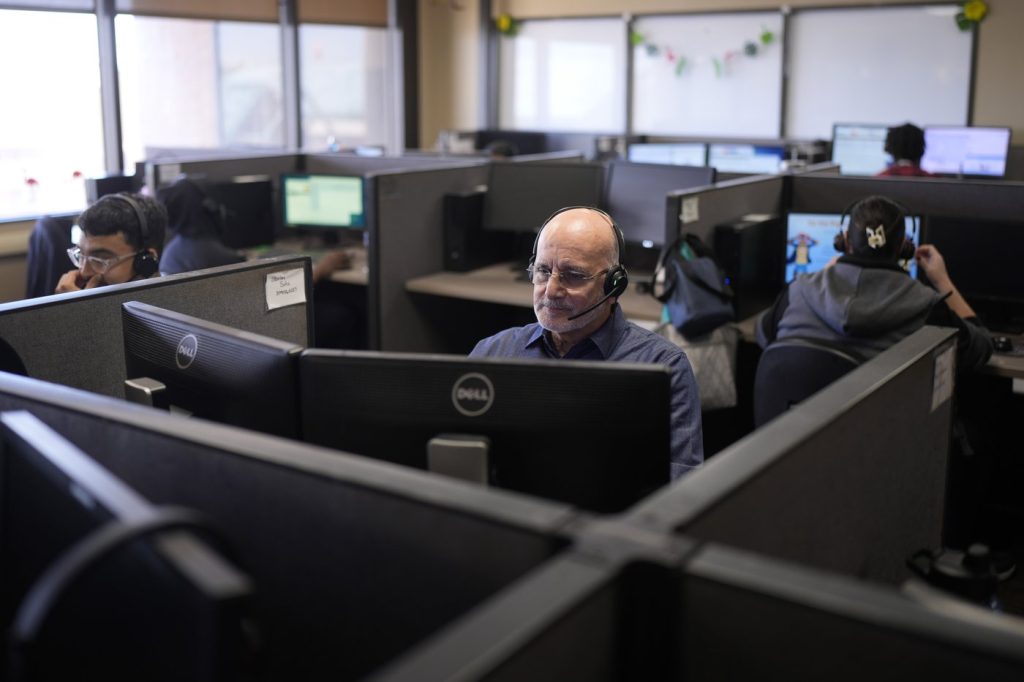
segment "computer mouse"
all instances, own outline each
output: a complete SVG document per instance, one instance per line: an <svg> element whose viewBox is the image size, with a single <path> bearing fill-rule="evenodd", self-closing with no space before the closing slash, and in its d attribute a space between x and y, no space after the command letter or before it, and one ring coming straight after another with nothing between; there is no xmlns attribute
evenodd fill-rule
<svg viewBox="0 0 1024 682"><path fill-rule="evenodd" d="M993 341L994 349L999 352L1007 352L1013 350L1013 343L1007 336L994 336Z"/></svg>

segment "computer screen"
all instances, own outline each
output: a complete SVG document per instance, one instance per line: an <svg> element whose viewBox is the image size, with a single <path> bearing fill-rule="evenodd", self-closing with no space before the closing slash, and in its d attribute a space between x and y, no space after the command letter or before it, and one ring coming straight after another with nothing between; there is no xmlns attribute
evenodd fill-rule
<svg viewBox="0 0 1024 682"><path fill-rule="evenodd" d="M520 232L535 232L552 213L561 208L574 205L600 206L603 177L603 170L600 164L572 163L558 163L506 162L494 161L491 165L487 191L484 203L484 228Z"/></svg>
<svg viewBox="0 0 1024 682"><path fill-rule="evenodd" d="M672 191L713 184L716 170L710 167L690 167L617 161L609 164L606 197L606 209L622 230L627 243L639 243L647 247L662 247L666 242L670 222L673 230L677 229L676 220L670 221L667 216L667 195Z"/></svg>
<svg viewBox="0 0 1024 682"><path fill-rule="evenodd" d="M365 227L364 182L361 176L301 174L283 174L281 178L281 193L284 226L291 228L348 228L361 229Z"/></svg>
<svg viewBox="0 0 1024 682"><path fill-rule="evenodd" d="M627 157L629 161L637 162L694 166L704 166L707 162L707 144L703 143L631 143L628 148Z"/></svg>
<svg viewBox="0 0 1024 682"><path fill-rule="evenodd" d="M718 172L765 174L779 172L785 155L785 149L780 146L765 146L749 144L710 144L707 164L717 169Z"/></svg>
<svg viewBox="0 0 1024 682"><path fill-rule="evenodd" d="M3 647L11 665L23 674L17 679L223 679L237 668L242 650L242 615L251 587L250 580L190 530L176 529L141 536L106 553L95 551L72 555L71 548L99 547L95 539L115 522L126 527L156 517L160 511L100 465L28 412L7 412L2 415L0 498L0 563L3 629L13 648Z"/></svg>
<svg viewBox="0 0 1024 682"><path fill-rule="evenodd" d="M921 167L930 173L1000 177L1005 175L1011 132L1009 128L995 127L926 126L925 131L925 154L921 161Z"/></svg>
<svg viewBox="0 0 1024 682"><path fill-rule="evenodd" d="M844 175L858 175L873 176L884 170L892 163L892 157L884 151L889 126L877 124L837 124L833 126L831 161L840 164L840 172Z"/></svg>
<svg viewBox="0 0 1024 682"><path fill-rule="evenodd" d="M301 347L294 344L247 332L131 300L122 305L123 332L127 382L126 389L140 385L140 379L154 380L165 386L154 393L153 404L171 411L285 437L299 437L296 363Z"/></svg>
<svg viewBox="0 0 1024 682"><path fill-rule="evenodd" d="M276 237L276 224L273 197L273 184L268 176L239 176L227 181L218 181L208 186L209 196L222 207L221 241L227 246L235 249L255 247L272 244Z"/></svg>
<svg viewBox="0 0 1024 682"><path fill-rule="evenodd" d="M664 366L605 362L517 360L310 349L299 359L303 432L305 441L421 469L438 469L437 460L428 456L428 446L462 445L466 463L480 467L480 481L499 487L568 503L596 512L618 512L669 481L670 403L669 370Z"/></svg>
<svg viewBox="0 0 1024 682"><path fill-rule="evenodd" d="M787 217L787 228L785 248L785 282L791 282L798 275L813 273L823 268L832 257L839 255L834 248L834 239L840 228L841 214L789 213ZM911 239L917 247L920 243L920 218L916 216L906 216L906 237ZM915 260L900 262L912 277L917 277L917 266Z"/></svg>

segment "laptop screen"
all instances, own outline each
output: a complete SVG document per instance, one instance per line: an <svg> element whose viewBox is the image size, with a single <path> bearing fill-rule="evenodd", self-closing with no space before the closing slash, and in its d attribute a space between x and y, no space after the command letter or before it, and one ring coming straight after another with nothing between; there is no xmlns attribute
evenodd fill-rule
<svg viewBox="0 0 1024 682"><path fill-rule="evenodd" d="M833 256L838 255L833 245L835 236L839 231L841 214L801 213L789 213L787 219L787 229L785 245L785 282L791 282L798 275L813 273L823 268ZM914 242L915 246L919 245L920 219L916 216L906 216L906 236ZM912 259L908 261L901 261L901 265L913 277L917 277L917 263Z"/></svg>

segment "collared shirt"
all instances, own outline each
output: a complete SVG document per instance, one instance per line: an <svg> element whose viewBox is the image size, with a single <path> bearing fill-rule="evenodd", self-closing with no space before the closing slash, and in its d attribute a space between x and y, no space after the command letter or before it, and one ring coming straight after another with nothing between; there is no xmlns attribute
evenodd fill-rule
<svg viewBox="0 0 1024 682"><path fill-rule="evenodd" d="M592 360L664 364L671 370L671 439L670 474L674 480L703 463L703 451L700 402L697 384L690 364L683 350L662 337L627 321L619 306L615 305L609 320L590 336L574 346L563 356L559 355L545 330L537 323L506 330L480 341L469 355L473 357L499 357L539 359Z"/></svg>

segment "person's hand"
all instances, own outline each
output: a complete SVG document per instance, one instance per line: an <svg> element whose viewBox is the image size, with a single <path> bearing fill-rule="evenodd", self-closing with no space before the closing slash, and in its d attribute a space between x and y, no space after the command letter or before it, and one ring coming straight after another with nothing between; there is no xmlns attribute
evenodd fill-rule
<svg viewBox="0 0 1024 682"><path fill-rule="evenodd" d="M927 276L929 281L937 288L944 289L951 286L950 280L943 257L937 248L932 245L926 244L918 247L915 252L914 258Z"/></svg>
<svg viewBox="0 0 1024 682"><path fill-rule="evenodd" d="M351 260L349 254L343 250L334 250L326 253L317 261L313 268L312 277L314 284L328 277L332 272L349 268L351 265Z"/></svg>
<svg viewBox="0 0 1024 682"><path fill-rule="evenodd" d="M75 269L69 271L62 275L55 289L55 293L59 294L93 288L102 285L102 276L97 274L86 280L83 279L79 270Z"/></svg>

